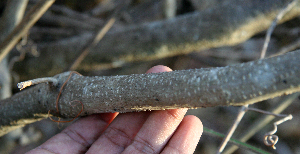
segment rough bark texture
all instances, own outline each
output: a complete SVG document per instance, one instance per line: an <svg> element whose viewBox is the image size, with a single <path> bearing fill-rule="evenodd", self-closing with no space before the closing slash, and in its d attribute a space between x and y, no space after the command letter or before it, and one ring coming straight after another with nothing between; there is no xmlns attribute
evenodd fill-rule
<svg viewBox="0 0 300 154"><path fill-rule="evenodd" d="M268 0L262 1L258 0L254 0L245 1L237 0L236 3L229 3L206 10L189 14L166 20L143 24L125 27L121 30L108 32L101 42L93 49L90 52L78 69L88 71L102 68L103 63L110 63L117 66L125 62L140 60L148 60L189 53L194 51L198 51L209 48L237 44L246 40L255 34L268 28L279 12L287 5L290 0ZM92 33L84 33L84 34L52 43L39 44L39 49L41 53L39 58L30 58L16 65L15 69L21 75L21 79L24 80L45 76L52 76L62 72L72 61L74 57L79 51L92 37ZM289 20L300 15L300 4L298 3L279 23Z"/></svg>
<svg viewBox="0 0 300 154"><path fill-rule="evenodd" d="M59 100L59 116L66 117L74 117L81 111L81 106L79 102L71 102L77 100L82 102L84 106L81 116L89 115L94 113L115 112L127 112L147 110L158 110L180 108L212 107L222 105L232 105L237 106L254 103L281 95L300 91L300 65L298 57L300 57L300 50L280 56L237 65L217 68L187 70L150 74L115 76L103 76L87 77L74 74L63 89L62 94ZM26 89L10 98L1 101L0 118L0 135L4 134L12 127L26 124L45 117L48 110L55 110L55 102L60 88L69 75L69 71L55 76L59 82L57 86L43 83L32 88Z"/></svg>

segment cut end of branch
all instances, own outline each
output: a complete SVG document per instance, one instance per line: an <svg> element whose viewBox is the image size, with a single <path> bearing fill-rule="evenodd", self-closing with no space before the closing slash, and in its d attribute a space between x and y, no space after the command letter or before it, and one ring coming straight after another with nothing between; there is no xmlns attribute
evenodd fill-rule
<svg viewBox="0 0 300 154"><path fill-rule="evenodd" d="M32 85L32 81L30 79L29 81L21 82L17 84L17 87L21 90L27 87Z"/></svg>

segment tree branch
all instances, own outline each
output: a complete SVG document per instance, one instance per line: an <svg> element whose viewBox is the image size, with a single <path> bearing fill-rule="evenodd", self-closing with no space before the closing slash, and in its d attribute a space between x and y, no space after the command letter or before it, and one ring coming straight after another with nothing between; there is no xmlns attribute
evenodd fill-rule
<svg viewBox="0 0 300 154"><path fill-rule="evenodd" d="M300 64L298 58L300 55L300 50L280 56L237 65L216 68L188 70L149 74L115 76L91 77L81 76L73 74L65 86L59 99L58 107L60 112L56 116L67 117L75 117L81 110L81 104L71 103L74 100L82 102L84 106L81 116L97 113L114 112L127 112L149 110L158 110L180 108L188 108L211 107L223 105L228 106L230 105L237 106L254 103L275 97L300 91ZM9 128L27 124L46 117L49 110L55 110L56 106L55 102L60 88L69 76L69 71L55 76L58 81L57 86L50 84L39 84L32 88L26 89L10 98L0 101L0 136L7 132Z"/></svg>
<svg viewBox="0 0 300 154"><path fill-rule="evenodd" d="M183 15L172 19L143 24L130 26L114 31L108 32L101 42L94 48L90 52L80 65L78 70L90 71L100 69L103 64L111 63L116 64L132 61L156 59L166 57L198 51L209 48L238 44L246 40L252 36L268 28L280 10L282 10L290 0L277 0L279 1L267 0L263 1L257 0L251 0L247 1L237 1L234 3L230 3L199 12ZM41 52L40 58L29 58L17 65L15 69L21 76L21 80L26 80L46 76L52 76L62 72L72 61L79 51L92 37L92 33L85 33L80 36L75 36L71 38L57 41L57 42L41 44L38 47ZM300 4L298 3L279 23L289 20L300 15Z"/></svg>

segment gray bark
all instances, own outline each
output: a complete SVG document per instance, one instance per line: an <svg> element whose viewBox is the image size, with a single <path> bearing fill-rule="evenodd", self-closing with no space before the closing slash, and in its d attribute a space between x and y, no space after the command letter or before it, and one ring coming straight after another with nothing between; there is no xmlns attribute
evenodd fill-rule
<svg viewBox="0 0 300 154"><path fill-rule="evenodd" d="M136 75L110 76L100 76L90 77L73 74L63 90L60 98L58 107L60 112L55 116L68 117L74 117L81 111L81 106L79 102L70 103L75 100L82 101L84 108L81 116L97 113L116 112L126 112L150 110L159 110L181 108L196 108L200 107L229 106L229 105L238 106L254 103L271 98L300 91L300 65L299 60L300 54L300 50L280 56L226 67L199 69ZM55 110L56 106L55 102L60 88L69 76L69 72L65 72L54 77L59 81L56 87L49 83L42 83L32 88L26 89L10 98L0 101L0 136L14 127L18 127L46 117L49 110Z"/></svg>

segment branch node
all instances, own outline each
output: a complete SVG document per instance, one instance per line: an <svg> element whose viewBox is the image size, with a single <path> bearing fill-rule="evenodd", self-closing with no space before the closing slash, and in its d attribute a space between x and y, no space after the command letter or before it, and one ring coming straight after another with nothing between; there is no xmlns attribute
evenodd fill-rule
<svg viewBox="0 0 300 154"><path fill-rule="evenodd" d="M55 119L51 118L50 114L51 110L48 111L48 116L50 119L51 120L55 122L62 122L64 123L71 122L77 118L82 112L84 108L84 106L82 102L78 100L74 100L70 102L70 104L73 108L74 107L77 105L72 105L71 103L75 102L75 101L80 103L82 107L80 112L71 120L67 121L53 120ZM58 104L60 96L64 87L71 77L73 73L74 73L81 76L81 74L75 71L74 71L70 72L70 73L67 79L61 87L58 95L56 99L56 112L59 113L59 111Z"/></svg>

